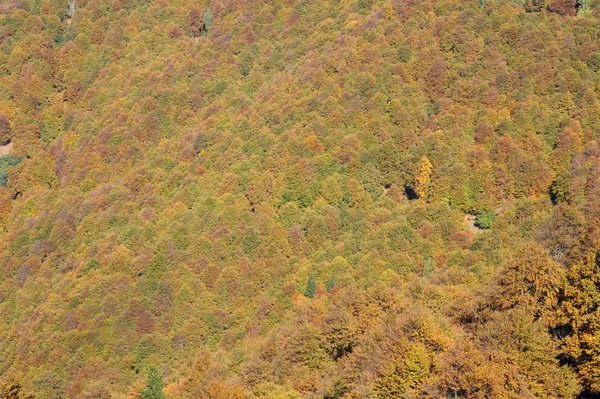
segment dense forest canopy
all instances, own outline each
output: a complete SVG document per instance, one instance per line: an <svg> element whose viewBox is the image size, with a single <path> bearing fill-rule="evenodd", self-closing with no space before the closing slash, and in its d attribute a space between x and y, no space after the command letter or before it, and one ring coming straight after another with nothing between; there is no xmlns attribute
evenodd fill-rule
<svg viewBox="0 0 600 399"><path fill-rule="evenodd" d="M600 392L600 10L596 0L271 0L7 0L0 2L0 396L10 398L265 398L571 398Z"/></svg>

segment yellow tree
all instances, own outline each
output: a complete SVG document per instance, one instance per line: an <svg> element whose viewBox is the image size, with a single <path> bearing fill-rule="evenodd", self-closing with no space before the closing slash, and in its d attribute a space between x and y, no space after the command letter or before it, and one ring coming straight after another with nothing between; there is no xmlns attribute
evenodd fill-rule
<svg viewBox="0 0 600 399"><path fill-rule="evenodd" d="M433 167L429 159L425 156L423 156L420 161L418 170L416 174L414 190L420 199L426 195L426 190L427 186L430 181L433 169Z"/></svg>
<svg viewBox="0 0 600 399"><path fill-rule="evenodd" d="M562 338L563 352L575 367L586 389L594 393L600 393L600 310L598 306L600 302L600 273L598 265L600 264L600 243L596 240L584 254L582 258L571 265L567 276L568 282L565 287L561 300L561 305L556 314L557 331Z"/></svg>

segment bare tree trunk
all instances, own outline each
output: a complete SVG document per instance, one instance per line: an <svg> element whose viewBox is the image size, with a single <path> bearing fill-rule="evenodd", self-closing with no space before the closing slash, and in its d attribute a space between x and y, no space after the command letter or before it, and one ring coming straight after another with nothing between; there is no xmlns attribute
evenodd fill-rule
<svg viewBox="0 0 600 399"><path fill-rule="evenodd" d="M67 15L69 19L72 18L75 12L76 0L69 0L68 3Z"/></svg>

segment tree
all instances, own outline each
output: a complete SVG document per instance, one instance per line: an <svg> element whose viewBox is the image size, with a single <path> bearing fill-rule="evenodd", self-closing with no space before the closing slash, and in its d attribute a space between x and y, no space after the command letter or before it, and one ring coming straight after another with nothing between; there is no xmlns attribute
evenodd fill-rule
<svg viewBox="0 0 600 399"><path fill-rule="evenodd" d="M475 222L475 225L480 228L485 229L489 229L495 221L496 215L494 211L480 211L477 215Z"/></svg>
<svg viewBox="0 0 600 399"><path fill-rule="evenodd" d="M426 195L426 189L429 182L431 178L432 172L433 167L429 159L425 156L423 156L420 161L419 166L415 179L415 185L414 190L420 199Z"/></svg>
<svg viewBox="0 0 600 399"><path fill-rule="evenodd" d="M432 367L431 356L424 344L416 343L418 344L411 344L406 352L399 361L394 363L375 383L374 389L378 398L388 398L401 397L410 390L417 388L428 376Z"/></svg>
<svg viewBox="0 0 600 399"><path fill-rule="evenodd" d="M4 116L0 115L0 145L5 145L9 143L11 141L12 137L12 131L10 123L8 119Z"/></svg>
<svg viewBox="0 0 600 399"><path fill-rule="evenodd" d="M67 17L70 19L72 18L75 12L76 5L76 1L74 0L69 0L68 2L68 6L65 12L66 12Z"/></svg>
<svg viewBox="0 0 600 399"><path fill-rule="evenodd" d="M201 14L197 7L193 7L190 11L188 19L188 26L189 32L195 39L201 35L202 25Z"/></svg>
<svg viewBox="0 0 600 399"><path fill-rule="evenodd" d="M141 399L167 399L163 391L163 382L161 376L154 366L149 369L147 385L142 389L140 393Z"/></svg>
<svg viewBox="0 0 600 399"><path fill-rule="evenodd" d="M576 1L577 11L577 15L580 15L590 11L590 4L589 0L578 0Z"/></svg>
<svg viewBox="0 0 600 399"><path fill-rule="evenodd" d="M489 308L497 310L522 309L528 312L537 319L545 316L549 317L552 311L556 309L560 289L564 282L565 272L561 264L555 261L545 248L534 242L529 242L516 248L515 256L510 259L506 267L499 272L490 287L490 293L487 301Z"/></svg>
<svg viewBox="0 0 600 399"><path fill-rule="evenodd" d="M182 36L183 32L177 25L173 25L169 31L169 37L172 39L176 39Z"/></svg>
<svg viewBox="0 0 600 399"><path fill-rule="evenodd" d="M304 294L307 298L314 298L316 291L317 286L315 278L312 274L307 283Z"/></svg>
<svg viewBox="0 0 600 399"><path fill-rule="evenodd" d="M600 309L598 305L600 301L600 244L597 240L586 252L583 257L572 265L567 275L567 283L560 298L560 307L556 313L556 335L562 338L563 352L572 365L576 368L586 388L593 393L600 393Z"/></svg>
<svg viewBox="0 0 600 399"><path fill-rule="evenodd" d="M33 395L25 393L21 385L18 381L13 378L9 378L7 382L0 387L0 398L5 399L32 399L36 398Z"/></svg>
<svg viewBox="0 0 600 399"><path fill-rule="evenodd" d="M203 26L200 33L204 37L206 37L213 23L213 15L211 10L209 7L204 14L203 19Z"/></svg>
<svg viewBox="0 0 600 399"><path fill-rule="evenodd" d="M528 12L539 12L543 10L546 6L546 0L526 0L524 4L525 10Z"/></svg>
<svg viewBox="0 0 600 399"><path fill-rule="evenodd" d="M207 9L203 17L203 20L207 30L209 30L211 27L213 23L213 15L211 9Z"/></svg>
<svg viewBox="0 0 600 399"><path fill-rule="evenodd" d="M556 13L560 15L569 15L574 16L578 11L578 2L575 0L553 0L548 5L548 10Z"/></svg>

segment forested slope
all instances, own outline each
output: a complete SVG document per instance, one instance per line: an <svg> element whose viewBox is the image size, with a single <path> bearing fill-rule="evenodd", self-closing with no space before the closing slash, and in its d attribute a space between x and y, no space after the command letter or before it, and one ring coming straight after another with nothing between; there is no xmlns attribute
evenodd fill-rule
<svg viewBox="0 0 600 399"><path fill-rule="evenodd" d="M14 379L37 398L137 398L152 366L162 376L168 398L576 398L582 391L600 393L600 22L595 1L528 1L304 0L244 1L78 0L70 11L67 1L15 0L0 3L0 145L13 145L0 162L0 382Z"/></svg>

